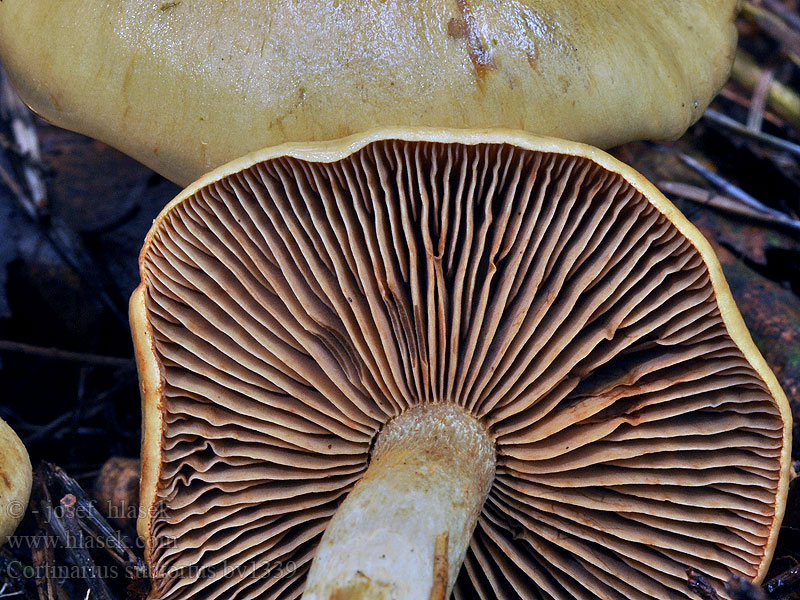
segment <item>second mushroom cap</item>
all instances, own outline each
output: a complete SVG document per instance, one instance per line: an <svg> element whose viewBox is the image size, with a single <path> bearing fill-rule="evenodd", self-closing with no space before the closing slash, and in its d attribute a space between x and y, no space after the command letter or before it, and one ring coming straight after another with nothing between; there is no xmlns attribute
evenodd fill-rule
<svg viewBox="0 0 800 600"><path fill-rule="evenodd" d="M727 77L734 53L736 0L526 0L510 2L478 0L240 0L232 3L213 0L154 1L126 0L3 0L0 4L0 56L23 99L46 120L107 142L183 186L212 168L257 149L290 141L331 140L382 125L470 128L508 127L607 147L630 140L676 138L698 118Z"/></svg>

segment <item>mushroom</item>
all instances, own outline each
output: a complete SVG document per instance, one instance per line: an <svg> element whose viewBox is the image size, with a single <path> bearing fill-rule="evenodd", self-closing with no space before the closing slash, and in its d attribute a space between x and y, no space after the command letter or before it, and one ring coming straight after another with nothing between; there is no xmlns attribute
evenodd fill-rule
<svg viewBox="0 0 800 600"><path fill-rule="evenodd" d="M50 122L108 142L183 186L219 165L255 150L289 141L331 140L379 126L415 126L467 128L508 127L607 147L634 139L678 137L699 116L726 79L734 55L736 0L632 0L481 2L471 0L408 2L397 0L267 2L263 0L217 1L161 1L5 0L0 4L0 56L24 101Z"/></svg>
<svg viewBox="0 0 800 600"><path fill-rule="evenodd" d="M241 158L200 179L167 206L149 232L140 260L142 282L131 299L131 320L141 378L144 418L141 531L153 580L152 599L244 599L447 598L627 600L692 598L684 580L690 566L721 582L732 572L760 582L770 561L787 498L791 420L787 400L746 330L709 245L692 225L642 176L599 150L579 144L508 131L389 129L332 142L283 145Z"/></svg>
<svg viewBox="0 0 800 600"><path fill-rule="evenodd" d="M32 469L28 454L22 442L10 426L0 418L0 545L5 544L16 529L25 514L32 486Z"/></svg>

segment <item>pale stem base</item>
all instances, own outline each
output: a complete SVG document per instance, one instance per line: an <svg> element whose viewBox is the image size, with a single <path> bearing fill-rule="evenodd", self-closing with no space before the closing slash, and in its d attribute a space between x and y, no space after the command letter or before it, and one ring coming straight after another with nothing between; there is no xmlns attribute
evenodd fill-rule
<svg viewBox="0 0 800 600"><path fill-rule="evenodd" d="M427 405L413 408L387 424L378 437L371 462L362 479L349 494L332 519L322 539L308 577L304 600L441 600L449 596L462 563L473 531L494 477L495 453L493 442L480 424L457 407L450 405Z"/></svg>

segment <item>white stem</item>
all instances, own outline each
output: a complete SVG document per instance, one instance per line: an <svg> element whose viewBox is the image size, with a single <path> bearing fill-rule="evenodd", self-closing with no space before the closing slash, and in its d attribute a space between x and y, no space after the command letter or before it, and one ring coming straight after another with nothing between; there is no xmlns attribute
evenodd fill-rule
<svg viewBox="0 0 800 600"><path fill-rule="evenodd" d="M474 419L455 406L438 404L415 407L391 421L379 434L370 465L362 478L339 507L322 538L307 580L304 600L358 600L362 599L427 600L449 597L479 515L493 480L495 467L495 447L484 428ZM440 572L438 579L447 582L445 596L441 582L432 595L436 564L442 570L447 564L447 574ZM446 547L446 563L441 553ZM440 551L436 557L437 537Z"/></svg>

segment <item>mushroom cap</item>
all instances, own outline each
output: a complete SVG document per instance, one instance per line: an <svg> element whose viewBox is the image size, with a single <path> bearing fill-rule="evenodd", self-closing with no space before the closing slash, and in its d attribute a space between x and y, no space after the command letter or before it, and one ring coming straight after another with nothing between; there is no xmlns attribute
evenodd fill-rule
<svg viewBox="0 0 800 600"><path fill-rule="evenodd" d="M691 598L684 577L689 565L723 582L730 571L758 581L766 574L785 507L790 461L789 403L745 328L710 245L661 193L638 173L603 152L584 145L508 131L477 132L389 129L327 143L286 145L252 154L208 174L173 200L155 221L141 253L141 283L131 299L131 321L141 378L144 415L141 535L146 542L156 598L294 598L300 594L315 548L338 504L366 470L374 438L386 422L414 405L452 402L475 417L493 438L497 453L496 474L454 591L454 598Z"/></svg>
<svg viewBox="0 0 800 600"><path fill-rule="evenodd" d="M0 4L0 56L24 101L47 120L109 143L183 186L217 166L252 151L290 141L331 140L385 125L469 128L505 127L608 147L631 140L676 138L696 120L728 76L736 39L734 20L738 0L633 0L480 2L472 0L407 2L400 0L266 2L161 1L5 0Z"/></svg>
<svg viewBox="0 0 800 600"><path fill-rule="evenodd" d="M6 422L0 419L0 545L5 544L9 537L13 534L25 513L31 491L32 481L32 468L28 454L21 440Z"/></svg>

